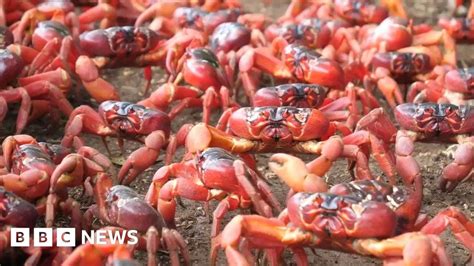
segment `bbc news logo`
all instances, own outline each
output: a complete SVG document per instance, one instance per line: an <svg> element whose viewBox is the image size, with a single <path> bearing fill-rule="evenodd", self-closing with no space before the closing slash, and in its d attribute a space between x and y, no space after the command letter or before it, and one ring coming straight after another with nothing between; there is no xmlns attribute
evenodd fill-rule
<svg viewBox="0 0 474 266"><path fill-rule="evenodd" d="M106 230L102 229L102 230L81 231L81 243L83 244L87 243L96 244L127 244L134 245L138 243L138 234L137 230ZM28 228L11 228L10 234L11 239L10 243L11 247L30 247L32 238L34 247L52 247L54 238L53 229L51 228L34 228L31 235L31 230ZM76 236L74 228L56 228L56 242L55 246L60 247L76 247Z"/></svg>

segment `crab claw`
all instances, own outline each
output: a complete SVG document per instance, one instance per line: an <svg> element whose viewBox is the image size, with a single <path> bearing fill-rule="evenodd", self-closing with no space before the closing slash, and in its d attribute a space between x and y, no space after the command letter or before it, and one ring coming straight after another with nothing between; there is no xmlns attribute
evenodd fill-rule
<svg viewBox="0 0 474 266"><path fill-rule="evenodd" d="M86 56L80 56L76 62L76 72L79 76L84 86L88 92L94 99L100 103L109 100L120 100L119 94L112 84L109 83L103 79L99 75L99 71L93 60Z"/></svg>
<svg viewBox="0 0 474 266"><path fill-rule="evenodd" d="M58 165L54 171L51 176L50 193L55 193L59 191L68 187L72 187L82 185L87 177L91 177L105 170L98 164L91 160L86 158L79 154L70 154L64 158L62 162Z"/></svg>
<svg viewBox="0 0 474 266"><path fill-rule="evenodd" d="M167 141L166 134L162 131L154 131L145 138L145 146L138 149L131 154L123 165L119 172L118 177L119 183L127 185L131 183L137 176L153 164L157 159L160 153L161 148L162 148L166 145Z"/></svg>
<svg viewBox="0 0 474 266"><path fill-rule="evenodd" d="M470 143L465 143L460 145L454 154L454 161L445 167L443 171L442 175L439 181L439 188L443 191L451 192L461 181L469 179L473 175L474 163L474 149Z"/></svg>
<svg viewBox="0 0 474 266"><path fill-rule="evenodd" d="M326 182L320 177L314 174L308 172L306 165L302 160L296 157L287 154L281 153L272 155L270 159L269 164L270 169L290 187L293 191L298 192L310 192L314 193L319 192L324 192L328 190Z"/></svg>
<svg viewBox="0 0 474 266"><path fill-rule="evenodd" d="M11 171L12 161L11 159L13 152L18 145L25 144L32 144L36 143L36 140L32 137L28 135L17 135L13 136L10 136L5 139L2 144L2 148L5 166L8 171Z"/></svg>

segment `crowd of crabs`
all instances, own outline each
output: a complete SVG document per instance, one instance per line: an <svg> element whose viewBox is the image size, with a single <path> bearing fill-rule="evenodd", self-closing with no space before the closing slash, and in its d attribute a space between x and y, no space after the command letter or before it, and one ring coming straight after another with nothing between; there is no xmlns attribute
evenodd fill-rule
<svg viewBox="0 0 474 266"><path fill-rule="evenodd" d="M416 142L447 142L456 144L452 162L445 166L439 178L439 190L447 194L474 177L474 68L457 67L456 43L474 41L474 0L465 18L441 19L438 25L416 24L408 17L401 0L383 0L379 3L363 0L292 0L283 16L273 20L261 14L245 12L238 0L164 0L154 1L124 0L24 0L2 0L0 4L0 87L0 121L4 120L8 110L18 106L15 135L3 137L0 182L0 254L23 253L28 265L66 265L139 264L134 258L135 250L146 250L148 266L158 264L157 250L167 250L172 265L190 264L193 257L175 223L177 199L219 203L212 214L210 264L215 264L218 252L224 250L228 265L249 265L261 262L262 257L271 265L282 264L284 251L289 248L297 265L308 265L307 250L326 249L378 258L388 265L449 265L453 262L439 235L447 229L471 254L474 250L474 222L456 206L449 207L430 218L423 213L423 172L414 157ZM140 234L138 245L83 243L76 248L56 247L13 248L9 246L11 227L34 227L40 224L57 229L57 215L67 216L77 233L102 226L112 231L137 230ZM124 102L117 88L100 75L103 68L143 67L147 86L136 90L144 96L140 102ZM116 138L122 151L125 139L139 142L142 146L130 154L118 170L111 161L109 148L105 154L85 144L90 135ZM31 124L44 123L43 116L54 126L67 119L61 143L38 142L34 136L20 134ZM291 190L284 204L273 195L272 188L258 168L256 153L272 153L268 166ZM347 182L329 186L324 177L339 158L347 160ZM202 123L178 125L179 130L172 132L172 123L188 108L202 111ZM153 178L146 195L140 195L129 186L138 178ZM84 88L92 99L86 106L70 100L73 93ZM165 82L152 89L153 67L166 71ZM140 175L155 164L163 149L165 154L164 162L152 177ZM72 194L77 186L94 203L83 207ZM224 216L236 209L246 210L250 215L236 215L224 226ZM315 159L305 163L297 154L314 154ZM220 111L220 120L211 126L211 115ZM369 163L372 158L376 162L378 177ZM178 149L185 151L182 159L174 155Z"/></svg>

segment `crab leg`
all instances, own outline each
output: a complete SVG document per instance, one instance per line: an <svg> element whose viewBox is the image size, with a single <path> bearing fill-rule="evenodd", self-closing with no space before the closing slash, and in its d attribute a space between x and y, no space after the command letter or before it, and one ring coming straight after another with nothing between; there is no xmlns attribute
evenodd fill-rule
<svg viewBox="0 0 474 266"><path fill-rule="evenodd" d="M439 186L442 191L446 191L450 192L461 182L466 179L470 178L473 172L474 166L474 137L461 137L459 142L461 143L454 154L454 161L445 167L439 181Z"/></svg>
<svg viewBox="0 0 474 266"><path fill-rule="evenodd" d="M254 49L248 49L246 53L242 55L242 56L239 62L240 75L242 80L243 86L249 99L252 100L257 89L258 84L257 84L250 71L252 67L256 67L270 74L276 78L281 79L289 79L292 77L292 73L290 71L282 61L273 56L271 52L265 48L258 48Z"/></svg>
<svg viewBox="0 0 474 266"><path fill-rule="evenodd" d="M352 134L344 137L344 144L350 144L359 146L362 145L369 144L372 153L373 153L376 160L384 172L390 179L393 184L395 183L395 171L394 167L395 163L391 154L389 150L387 150L383 142L374 135L367 131L357 131Z"/></svg>
<svg viewBox="0 0 474 266"><path fill-rule="evenodd" d="M190 255L187 249L187 245L184 239L180 233L173 229L162 228L162 237L164 240L165 246L170 254L171 260L171 265L180 265L178 257L178 250L183 257L185 265L190 265ZM157 264L152 264L155 265Z"/></svg>
<svg viewBox="0 0 474 266"><path fill-rule="evenodd" d="M86 25L96 21L101 20L100 24L100 28L107 28L113 26L116 22L117 11L113 6L106 3L100 3L84 12L79 16L79 25Z"/></svg>
<svg viewBox="0 0 474 266"><path fill-rule="evenodd" d="M242 175L242 171L247 171L249 174L251 179L255 186L258 190L258 193L261 193L264 198L268 202L271 207L275 209L279 212L281 212L281 207L278 201L273 194L270 187L268 185L260 175L256 169L256 167L252 168L254 166L250 166L250 170L246 165L248 166L247 160L243 159L244 162L240 161L240 160L234 163L235 172L240 184L245 188L251 184L244 184L248 183L245 175ZM247 194L256 193L256 191L251 191L255 187L251 186L249 191L247 191ZM258 202L254 200L253 204L258 204ZM267 202L262 202L265 203Z"/></svg>
<svg viewBox="0 0 474 266"><path fill-rule="evenodd" d="M144 142L145 146L138 149L131 153L128 158L123 165L118 174L118 179L121 184L129 184L141 173L155 163L160 153L160 151L167 143L167 139L164 132L160 130L158 130L151 133L146 137Z"/></svg>
<svg viewBox="0 0 474 266"><path fill-rule="evenodd" d="M26 87L31 84L41 81L45 82L47 81L53 84L58 87L63 91L67 91L71 87L72 81L69 75L63 68L58 68L55 70L41 73L25 77L18 78L18 83L22 86Z"/></svg>
<svg viewBox="0 0 474 266"><path fill-rule="evenodd" d="M158 210L163 217L166 223L169 228L176 228L175 221L174 221L176 209L176 204L175 197L178 196L192 200L197 201L201 201L206 202L210 200L216 196L222 194L221 191L216 191L218 190L211 191L206 188L202 185L196 184L194 180L183 177L179 177L168 182L161 188L159 196L158 205Z"/></svg>
<svg viewBox="0 0 474 266"><path fill-rule="evenodd" d="M211 265L215 265L216 250L219 246L224 249L228 260L229 265L250 265L247 259L238 249L240 242L244 237L252 247L265 248L282 248L291 245L299 245L303 246L315 244L320 241L316 236L298 229L290 227L286 227L284 223L274 218L267 218L256 215L240 215L233 218L224 229L219 242L211 248ZM278 261L278 258L275 258L275 252L274 255L268 259L271 261ZM273 254L268 252L268 255Z"/></svg>
<svg viewBox="0 0 474 266"><path fill-rule="evenodd" d="M54 38L46 43L46 44L41 50L30 65L29 72L28 70L28 75L36 74L44 71L45 68L50 64L52 59L56 57L56 50L57 52L60 45L59 42L58 38Z"/></svg>
<svg viewBox="0 0 474 266"><path fill-rule="evenodd" d="M165 83L156 90L147 98L137 103L150 108L154 108L164 110L173 102L179 100L183 100L187 98L198 98L202 96L203 92L197 88L190 86L182 86L176 85L172 83Z"/></svg>
<svg viewBox="0 0 474 266"><path fill-rule="evenodd" d="M213 127L200 123L192 128L189 133L186 139L186 147L188 151L193 153L199 151L201 151L208 147L220 147L225 149L233 153L242 153L250 151L255 148L256 144L254 142L244 139L236 138L221 131ZM199 139L194 136L200 136Z"/></svg>
<svg viewBox="0 0 474 266"><path fill-rule="evenodd" d="M436 234L438 235L445 231L448 226L450 226L453 233L456 238L466 247L471 251L471 256L474 251L474 222L472 221L464 214L457 208L453 207L449 207L439 213L424 226L420 231L427 234Z"/></svg>
<svg viewBox="0 0 474 266"><path fill-rule="evenodd" d="M326 192L328 189L327 183L321 177L310 172L307 167L302 160L298 158L284 153L275 154L270 158L269 165L270 169L281 179L295 192ZM299 171L295 171L296 168Z"/></svg>
<svg viewBox="0 0 474 266"><path fill-rule="evenodd" d="M436 235L428 235L418 232L411 233L407 233L391 238L383 240L370 239L356 240L353 242L354 249L363 254L367 254L384 259L386 262L393 263L398 262L400 265L403 260L403 265L432 265L433 259L436 257L440 265L452 265L452 263L447 255L443 242Z"/></svg>
<svg viewBox="0 0 474 266"><path fill-rule="evenodd" d="M80 135L81 132L90 133L98 135L102 137L110 136L114 136L112 131L105 123L98 113L88 105L82 105L73 110L65 127L65 133L63 138L60 144L65 147L71 147L73 143L74 138Z"/></svg>
<svg viewBox="0 0 474 266"><path fill-rule="evenodd" d="M272 207L276 207L279 208L279 205L277 201L273 196L270 191L268 187L266 187L266 196L270 195L272 200L271 203L274 204L278 204L275 206L271 206L265 202L261 195L259 189L262 188L262 182L257 182L257 187L251 182L246 174L247 172L252 178L253 176L254 181L258 178L255 173L252 173L250 169L246 169L244 162L237 160L233 164L235 174L239 183L244 189L250 198L251 201L258 214L268 217L272 217Z"/></svg>
<svg viewBox="0 0 474 266"><path fill-rule="evenodd" d="M81 56L77 59L75 67L76 71L79 76L84 86L88 92L96 101L101 102L108 100L119 100L120 98L119 94L115 87L111 84L100 77L98 68L95 64L89 57L85 56Z"/></svg>
<svg viewBox="0 0 474 266"><path fill-rule="evenodd" d="M49 182L50 182L48 174L44 171L36 169L30 170L24 172L19 175L13 174L0 175L0 185L4 187L7 191L11 191L19 196L28 200L33 200L41 197L47 194L49 187Z"/></svg>
<svg viewBox="0 0 474 266"><path fill-rule="evenodd" d="M413 138L413 134L411 137L409 132L403 130L397 131L395 151L396 155L396 164L397 170L403 179L406 184L412 184L416 178L420 173L419 165L413 157L414 147Z"/></svg>

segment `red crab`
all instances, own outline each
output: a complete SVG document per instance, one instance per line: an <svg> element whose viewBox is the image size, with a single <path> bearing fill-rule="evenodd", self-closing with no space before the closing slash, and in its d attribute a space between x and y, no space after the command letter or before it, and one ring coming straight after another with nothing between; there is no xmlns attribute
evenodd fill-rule
<svg viewBox="0 0 474 266"><path fill-rule="evenodd" d="M209 46L211 49L217 56L221 62L225 61L236 61L236 65L239 57L246 49L251 49L251 47L256 47L265 46L267 43L265 37L260 30L250 28L243 24L238 22L227 22L219 25L212 34L209 39ZM236 66L231 66L231 74L235 71ZM229 63L223 65L230 65L230 62Z"/></svg>
<svg viewBox="0 0 474 266"><path fill-rule="evenodd" d="M220 224L226 213L233 210L252 208L259 214L268 217L272 217L272 209L280 210L279 204L264 180L259 177L253 169L225 150L218 148L208 148L201 153L185 161L168 165L161 168L156 172L147 194L146 199L152 206L156 206L169 228L176 228L174 222L176 207L175 197L207 202L213 200L221 200L213 215L213 224L210 237L215 237L220 231Z"/></svg>
<svg viewBox="0 0 474 266"><path fill-rule="evenodd" d="M317 171L321 175L328 171L334 161L339 157L347 157L357 162L357 178L370 179L371 174L368 168L367 156L361 150L360 146L370 145L378 161L388 176L393 176L393 171L390 166L392 158L385 156L384 147L380 141L368 132L357 132L353 134L351 130L341 123L331 121L318 109L288 107L246 107L234 111L230 109L222 116L217 128L212 127L201 123L193 127L189 132L186 138L186 148L191 153L202 151L208 147L220 147L234 153L271 152L279 151L290 152L320 154L321 156L310 163L312 170ZM345 135L344 139L334 135L336 131L340 131ZM221 131L227 129L228 133Z"/></svg>
<svg viewBox="0 0 474 266"><path fill-rule="evenodd" d="M297 43L312 49L323 49L322 54L334 54L333 57L340 58L351 49L348 45L344 46L345 42L344 43L345 38L343 33L347 27L351 25L342 20L326 20L310 18L311 19L297 19L298 23L289 23L285 22L280 25L278 24L269 25L265 30L265 35L268 40L272 42L272 48L275 54L276 53L289 44Z"/></svg>
<svg viewBox="0 0 474 266"><path fill-rule="evenodd" d="M145 94L147 93L151 80L151 65L165 66L167 54L175 51L183 49L188 46L202 46L207 41L201 33L191 30L187 30L180 32L168 40L165 41L162 36L146 28L136 28L128 26L121 27L112 27L105 30L95 30L81 34L80 39L80 47L84 50L85 56L80 56L75 64L76 72L81 78L83 84L92 96L97 95L98 101L103 101L109 99L118 99L118 95L114 88L99 76L99 69L107 67L110 68L128 66L141 67L145 67L145 76L147 80Z"/></svg>
<svg viewBox="0 0 474 266"><path fill-rule="evenodd" d="M415 80L423 79L440 61L440 56L430 50L423 47L412 47L400 49L396 52L379 52L375 54L371 60L369 67L371 71L365 75L363 79L366 88L371 88L375 83L377 88L381 91L390 106L393 108L398 104L404 103L404 98L400 89L401 85L412 83Z"/></svg>
<svg viewBox="0 0 474 266"><path fill-rule="evenodd" d="M404 19L389 17L377 25L373 24L364 26L359 29L347 29L344 33L350 46L356 57L361 59L366 65L370 62L373 55L377 52L392 52L396 51L405 52L416 52L416 50L420 50L425 53L430 54L437 54L440 62L445 64L456 65L456 48L454 39L444 31L435 31L425 25L413 26L411 22ZM444 55L441 55L439 45L444 43ZM438 61L430 62L434 67ZM407 50L400 50L404 48Z"/></svg>
<svg viewBox="0 0 474 266"><path fill-rule="evenodd" d="M356 96L361 90L360 97L364 109L371 107L372 95L367 94L365 90L350 86L346 90L349 94L334 100L325 97L329 89L319 85L313 84L293 83L269 87L265 87L258 90L255 94L252 102L254 107L277 106L292 106L300 108L317 108L331 121L345 121L349 128L353 128L359 117L359 112L357 108ZM377 103L376 107L380 106Z"/></svg>
<svg viewBox="0 0 474 266"><path fill-rule="evenodd" d="M73 37L77 38L80 32L90 28L90 24L99 21L101 28L107 28L116 24L116 11L114 7L106 3L101 3L85 11L78 15L74 12L75 4L68 0L49 0L41 3L23 13L20 21L10 27L14 34L16 42L25 44L29 43L32 33L39 22L49 20L57 21L58 22L70 29Z"/></svg>
<svg viewBox="0 0 474 266"><path fill-rule="evenodd" d="M473 101L474 97L474 87L472 86L474 69L472 68L464 68L460 69L449 66L439 66L434 69L435 77L422 82L416 82L412 84L408 93L407 98L407 102L428 102L449 103L457 105L469 105L469 102Z"/></svg>
<svg viewBox="0 0 474 266"><path fill-rule="evenodd" d="M422 203L423 187L421 173L414 171L411 176L402 175L406 186L402 187L393 186L377 180L356 181L335 185L327 192L298 192L288 200L286 210L277 218L268 218L255 215L243 215L234 217L224 229L219 241L212 247L211 258L215 264L216 248L221 247L225 250L229 265L251 265L252 258L249 248L261 248L272 249L266 252L271 265L277 265L282 251L287 247L291 248L298 263L302 265L309 264L303 248L308 247L334 250L381 258L386 262L429 265L434 264L447 265L451 263L445 252L443 244L438 236L450 225L455 237L473 253L474 225L459 209L452 207L442 211L426 224L418 213ZM315 177L293 166L304 164L300 159L284 154L276 154L270 160L270 166L285 180L292 180L295 175L301 177L289 183L295 191L301 191L301 185L305 183L304 188L322 188L313 181ZM248 243L240 250L239 245L244 238Z"/></svg>
<svg viewBox="0 0 474 266"><path fill-rule="evenodd" d="M56 84L70 83L70 80L66 73L61 69L36 75L25 77L19 77L24 68L25 64L24 60L14 52L8 49L0 51L0 64L3 68L0 72L0 87L4 90L0 90L0 120L3 120L7 113L8 104L12 103L21 102L16 125L16 133L20 133L29 121L33 120L58 109L68 116L72 110L72 106L65 97ZM13 88L6 87L15 80L17 80L21 87Z"/></svg>
<svg viewBox="0 0 474 266"><path fill-rule="evenodd" d="M107 137L115 137L119 139L120 148L123 152L123 139L129 139L144 143L144 147L139 148L131 154L123 165L118 175L120 183L129 184L142 172L153 164L159 156L161 150L167 146L170 134L170 119L167 114L158 110L149 109L141 105L125 102L107 101L101 103L97 111L86 105L81 106L75 109L71 115L65 129L65 134L61 144L66 147L70 147L75 136L79 136L82 132L97 135L104 139ZM173 152L168 148L166 161L169 162Z"/></svg>
<svg viewBox="0 0 474 266"><path fill-rule="evenodd" d="M451 191L463 180L468 179L472 176L474 164L474 139L472 134L474 131L474 110L470 105L460 106L449 104L421 103L408 103L399 105L395 109L395 117L401 129L398 131L384 112L383 109L376 109L364 118L359 121L357 128L369 130L380 138L386 143L391 143L395 142L396 147L406 147L406 151L402 149L400 153L395 155L401 158L397 163L397 168L406 171L412 171L418 167L406 162L404 158L412 157L414 141L433 142L454 142L460 144L454 154L454 161L444 168L439 182L440 188L444 191ZM398 135L404 136L399 138Z"/></svg>
<svg viewBox="0 0 474 266"><path fill-rule="evenodd" d="M260 88L255 94L253 100L253 104L255 107L274 106L292 106L302 108L318 108L322 106L326 98L326 94L328 89L322 86L315 84L293 83L289 84L285 84L271 87Z"/></svg>
<svg viewBox="0 0 474 266"><path fill-rule="evenodd" d="M62 24L56 21L40 21L31 36L31 45L23 45L16 43L7 47L7 49L16 54L21 58L26 66L22 73L23 77L19 80L21 84L38 80L49 81L61 89L66 95L71 86L71 79L69 75L73 75L74 64L80 53L79 49L77 48L78 40L73 38L68 28Z"/></svg>
<svg viewBox="0 0 474 266"><path fill-rule="evenodd" d="M178 232L172 229L167 229L160 214L140 197L134 190L128 187L120 185L113 185L113 181L111 177L104 173L99 173L96 179L96 183L94 187L94 194L96 205L91 206L84 215L86 226L92 224L93 217L97 217L104 223L114 226L118 226L117 230L137 230L139 234L146 234L146 241L140 240L137 248L146 249L148 254L148 265L156 265L156 252L161 242L169 252L172 265L179 265L178 251L183 257L186 265L189 265L190 261L189 254L184 240Z"/></svg>
<svg viewBox="0 0 474 266"><path fill-rule="evenodd" d="M241 58L239 62L240 73L243 85L248 97L252 98L259 83L252 73L252 66L269 73L273 77L280 80L294 80L328 87L332 89L343 89L346 85L344 81L345 79L343 69L336 61L323 57L318 53L304 46L297 44L289 44L282 50L281 60L275 57L269 49L262 47L248 50Z"/></svg>
<svg viewBox="0 0 474 266"><path fill-rule="evenodd" d="M41 214L45 212L45 201L40 200L47 196L54 170L57 169L57 164L66 162L65 156L71 152L71 150L44 143L38 143L33 137L26 135L17 135L7 137L2 144L5 166L7 173L0 176L0 183L4 188L29 201L35 201ZM101 156L95 149L84 146L79 148L74 156L90 162L90 168L103 168L110 167L111 164L105 156ZM58 194L63 197L66 191L58 189ZM97 163L93 162L86 158L94 159ZM75 204L72 202L67 202L66 205ZM62 207L69 208L67 205Z"/></svg>
<svg viewBox="0 0 474 266"><path fill-rule="evenodd" d="M220 106L224 109L230 106L236 106L236 103L230 99L231 95L229 79L232 77L228 76L224 68L219 62L215 54L209 48L193 48L187 50L182 57L180 54L173 55L169 62L168 68L172 79L176 77L173 83L166 83L161 86L146 99L138 103L151 108L157 108L165 111L173 101L180 100L179 104L174 107L169 113L171 120L186 108L203 106L203 122L208 123L210 118L211 110ZM188 85L178 85L183 79Z"/></svg>

